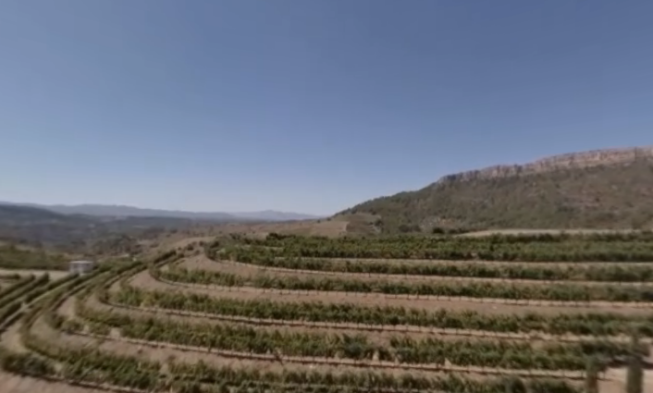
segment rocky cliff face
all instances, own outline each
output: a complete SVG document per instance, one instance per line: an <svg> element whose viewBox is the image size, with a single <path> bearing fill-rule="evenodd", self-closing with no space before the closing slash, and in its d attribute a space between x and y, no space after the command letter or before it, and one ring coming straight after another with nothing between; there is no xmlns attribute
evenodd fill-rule
<svg viewBox="0 0 653 393"><path fill-rule="evenodd" d="M529 163L521 165L499 165L477 170L463 172L446 176L439 180L436 184L448 183L458 181L464 181L528 175L568 169L583 168L600 166L627 165L638 160L650 160L653 164L653 146L646 146L648 147L598 150L552 156Z"/></svg>

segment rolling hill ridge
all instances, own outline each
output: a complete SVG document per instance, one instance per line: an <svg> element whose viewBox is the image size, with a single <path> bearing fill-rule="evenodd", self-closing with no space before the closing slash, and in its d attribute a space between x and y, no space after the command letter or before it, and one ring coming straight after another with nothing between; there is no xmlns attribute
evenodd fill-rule
<svg viewBox="0 0 653 393"><path fill-rule="evenodd" d="M212 227L230 224L253 225L267 223L291 224L298 222L312 216L296 213L280 212L271 210L246 213L192 212L137 208L128 206L96 205L45 205L6 203L0 202L0 242L5 241L12 243L17 242L33 245L52 247L69 250L78 250L94 248L96 244L108 246L104 249L118 249L127 244L132 248L135 238L139 239L155 237L167 231L171 232L197 230L209 231Z"/></svg>
<svg viewBox="0 0 653 393"><path fill-rule="evenodd" d="M313 219L320 218L320 216L291 212L286 212L270 210L247 212L225 213L227 212L196 212L188 211L142 208L130 206L94 204L70 205L49 205L21 203L1 202L0 200L0 205L21 206L30 207L45 210L56 213L68 215L82 215L90 217L111 218L145 217L152 218L163 218L193 220L205 220L226 222L243 221L247 220L258 221L287 221Z"/></svg>
<svg viewBox="0 0 653 393"><path fill-rule="evenodd" d="M366 215L375 217L374 226L387 233L408 232L430 232L437 228L539 228L543 229L566 228L653 228L653 146L635 148L598 150L553 156L522 165L499 165L445 176L422 189L374 199L360 204L338 214L337 216Z"/></svg>

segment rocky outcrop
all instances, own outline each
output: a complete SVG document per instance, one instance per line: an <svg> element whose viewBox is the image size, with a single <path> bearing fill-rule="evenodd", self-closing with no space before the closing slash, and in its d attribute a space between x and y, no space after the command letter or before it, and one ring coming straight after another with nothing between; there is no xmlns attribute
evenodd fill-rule
<svg viewBox="0 0 653 393"><path fill-rule="evenodd" d="M638 160L650 160L653 164L653 146L646 147L597 150L553 156L522 165L501 165L444 176L435 184L454 182L529 175L556 171L560 170L584 168L600 166L627 165Z"/></svg>

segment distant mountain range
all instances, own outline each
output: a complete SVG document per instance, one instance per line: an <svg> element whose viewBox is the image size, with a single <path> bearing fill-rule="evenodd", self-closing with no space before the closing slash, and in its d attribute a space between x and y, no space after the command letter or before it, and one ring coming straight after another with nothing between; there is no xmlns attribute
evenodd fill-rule
<svg viewBox="0 0 653 393"><path fill-rule="evenodd" d="M217 212L191 212L144 209L126 206L89 205L67 206L52 206L0 202L0 243L7 241L36 246L53 247L61 251L91 253L122 250L134 250L140 247L136 239L154 238L167 231L182 231L214 226L216 224L238 222L243 223L278 222L314 218L308 215L271 211L232 214Z"/></svg>
<svg viewBox="0 0 653 393"><path fill-rule="evenodd" d="M89 204L75 205L46 205L22 203L0 202L0 204L8 205L32 207L42 209L61 214L74 215L82 215L98 217L150 217L173 218L196 220L237 221L293 221L322 218L319 216L290 212L284 212L269 210L257 212L240 212L236 213L216 212L194 212L171 210L140 208L130 206L114 205Z"/></svg>

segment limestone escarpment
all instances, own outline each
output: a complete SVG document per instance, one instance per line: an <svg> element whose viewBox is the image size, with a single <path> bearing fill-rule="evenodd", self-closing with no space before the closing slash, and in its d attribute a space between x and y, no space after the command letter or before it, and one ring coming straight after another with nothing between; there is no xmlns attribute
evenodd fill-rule
<svg viewBox="0 0 653 393"><path fill-rule="evenodd" d="M596 150L576 153L571 153L547 157L530 163L519 165L498 165L476 170L468 171L444 176L438 183L447 182L477 180L536 174L568 169L579 169L599 166L626 165L639 160L649 160L653 162L653 146L646 147Z"/></svg>

